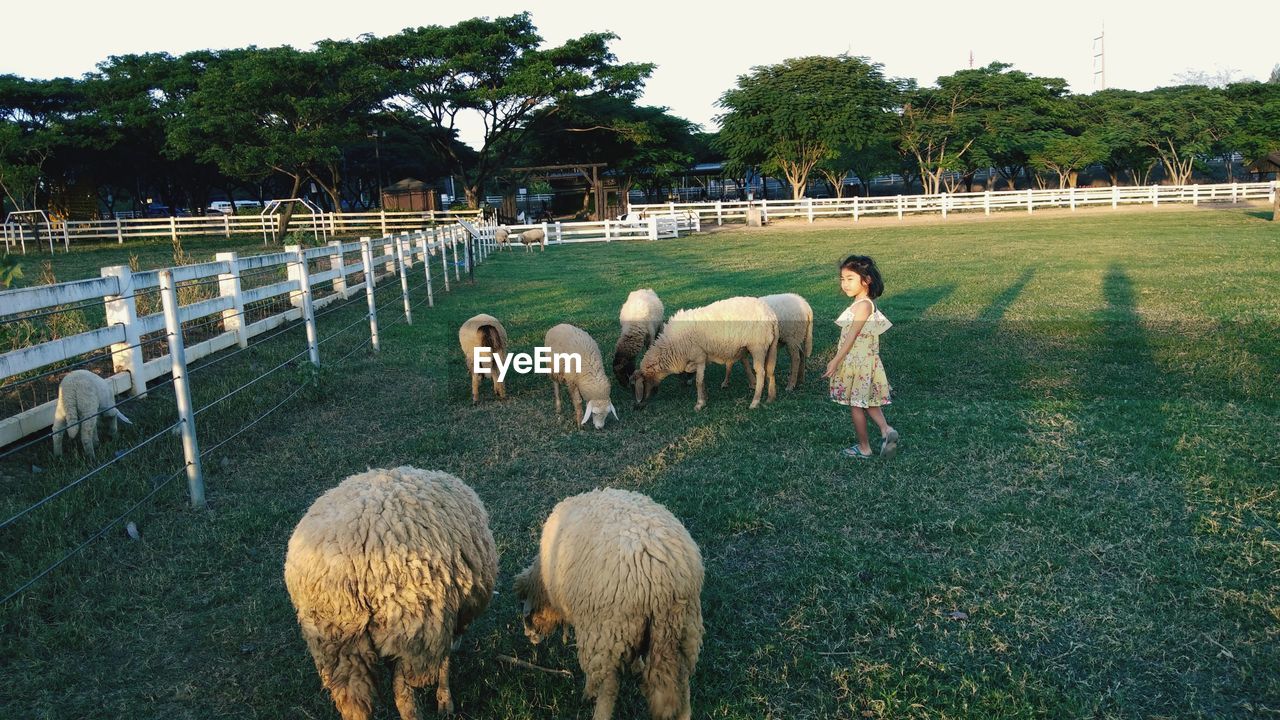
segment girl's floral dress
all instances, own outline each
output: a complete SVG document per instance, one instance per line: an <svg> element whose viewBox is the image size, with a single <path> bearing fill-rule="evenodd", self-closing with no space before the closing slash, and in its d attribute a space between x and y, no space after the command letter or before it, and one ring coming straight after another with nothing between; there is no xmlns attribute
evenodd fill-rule
<svg viewBox="0 0 1280 720"><path fill-rule="evenodd" d="M830 396L833 401L842 405L866 408L891 404L890 396L891 390L879 353L879 335L892 326L889 321L873 304L873 310L844 360L830 380ZM844 343L854 322L853 309L857 303L871 300L859 300L849 306L835 322L841 327L840 345Z"/></svg>

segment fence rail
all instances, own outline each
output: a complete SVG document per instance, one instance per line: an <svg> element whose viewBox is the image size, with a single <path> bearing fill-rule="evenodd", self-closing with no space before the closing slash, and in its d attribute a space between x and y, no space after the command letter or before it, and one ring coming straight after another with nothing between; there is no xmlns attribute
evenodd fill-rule
<svg viewBox="0 0 1280 720"><path fill-rule="evenodd" d="M673 202L653 204L632 204L630 209L644 217L659 216L694 215L701 222L745 221L748 207L760 207L764 218L805 218L810 222L821 217L849 217L855 221L867 215L895 215L900 219L908 214L940 214L944 218L954 212L982 212L987 215L994 211L1021 210L1030 213L1037 208L1075 208L1092 205L1108 205L1113 208L1123 205L1158 205L1165 203L1240 202L1258 200L1274 201L1277 181L1268 182L1170 186L1122 186L1034 190L992 191L967 193L786 200L687 202Z"/></svg>

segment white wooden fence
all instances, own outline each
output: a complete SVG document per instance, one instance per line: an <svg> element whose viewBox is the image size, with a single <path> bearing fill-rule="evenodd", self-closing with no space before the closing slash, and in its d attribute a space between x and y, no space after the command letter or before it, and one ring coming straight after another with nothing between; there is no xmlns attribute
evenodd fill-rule
<svg viewBox="0 0 1280 720"><path fill-rule="evenodd" d="M312 362L319 364L314 310L365 291L372 301L372 289L381 279L399 276L408 317L408 272L423 273L429 304L433 304L433 272L448 291L451 268L455 279L494 249L492 226L469 229L456 225L345 243L334 241L319 247L286 246L284 252L242 257L233 252L219 253L212 262L135 273L127 266L103 267L99 278L0 292L0 322L8 322L43 311L100 299L105 308L105 327L0 354L0 378L11 378L108 348L114 372L109 379L117 393L144 394L149 381L173 372L170 353L145 359L143 337L166 332L164 312L138 315L138 297L162 287L162 276L170 272L173 285L209 285L208 298L176 307L178 324L208 318L216 331L209 337L185 347L186 363L237 345L245 349L250 339L294 320L305 319ZM55 401L50 401L0 421L0 447L52 426ZM246 306L287 295L289 307L249 323ZM267 284L245 289L243 277L265 275ZM376 349L376 315L371 308L371 331ZM361 282L351 282L357 273Z"/></svg>
<svg viewBox="0 0 1280 720"><path fill-rule="evenodd" d="M28 245L37 243L51 252L58 244L68 251L73 243L112 241L123 244L126 240L148 238L180 238L206 236L230 237L234 234L261 234L266 239L279 233L280 215L213 215L205 216L120 219L89 221L56 221L31 224L10 222L0 225L0 235L9 251L18 248L25 254ZM289 226L292 231L312 234L317 240L364 234L386 236L394 233L417 232L439 223L480 216L478 210L447 211L336 213L294 213Z"/></svg>
<svg viewBox="0 0 1280 720"><path fill-rule="evenodd" d="M616 240L659 240L679 237L681 233L701 231L701 221L697 214L677 211L669 214L653 213L643 219L634 221L612 220L576 222L548 222L518 225L504 225L513 235L529 229L542 229L548 244L569 244L589 242L610 242Z"/></svg>
<svg viewBox="0 0 1280 720"><path fill-rule="evenodd" d="M1276 181L1269 182L1171 186L1122 186L1034 190L992 191L968 193L815 199L685 203L631 204L631 210L644 216L672 216L683 213L694 214L702 221L722 224L727 221L745 220L748 206L761 207L764 218L805 218L810 222L820 217L847 217L857 221L860 217L872 215L896 215L938 213L944 218L955 212L983 212L1019 210L1031 213L1037 208L1075 208L1087 206L1158 205L1165 203L1240 202L1258 200L1274 201Z"/></svg>

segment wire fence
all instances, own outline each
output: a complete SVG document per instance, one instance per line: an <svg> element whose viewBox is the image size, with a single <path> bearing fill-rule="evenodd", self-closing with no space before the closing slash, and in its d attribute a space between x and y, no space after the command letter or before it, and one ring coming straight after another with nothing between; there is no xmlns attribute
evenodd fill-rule
<svg viewBox="0 0 1280 720"><path fill-rule="evenodd" d="M313 315L308 314L240 348L214 356L200 364L186 365L182 349L183 336L191 331L187 325L178 321L176 284L162 274L161 300L165 306L166 328L158 337L98 355L95 359L105 359L118 352L163 340L169 342L174 371L167 379L147 388L148 395L172 384L179 418L160 427L141 441L115 452L109 460L93 467L22 508L6 513L8 517L0 523L0 532L13 533L18 526L70 492L90 486L109 469L127 467L131 458L145 448L165 446L162 440L180 430L183 437L183 460L179 467L151 475L150 489L127 509L90 533L85 539L32 574L3 596L0 606L14 600L136 512L179 477L186 474L190 485L198 481L200 498L204 500L201 461L227 445L299 396L311 383L302 377L287 381L284 396L208 448L194 452L197 416L205 418L218 407L226 408L223 420L240 420L241 407L228 405L229 401L270 378L287 377L282 371L299 363L307 354L318 367L338 366L374 342L377 317L402 302L408 310L396 314L385 323L388 327L402 320L409 323L409 312L430 299L435 280L425 280L409 286L403 257L398 259L395 273L379 288L376 277L366 291ZM370 333L337 358L320 365L319 347L365 323L370 326ZM368 298L374 298L371 307L364 307L360 315L319 340L315 329L315 319L348 310ZM246 380L235 376L246 368L243 363L223 364L248 352L269 352L287 356ZM218 387L219 381L235 386L198 406L190 403L191 377L201 372L202 387ZM308 328L308 347L296 352L271 341L299 328ZM53 437L56 432L47 432L9 448L0 455L0 462L11 461L18 455ZM468 248L464 262L468 270L487 256L490 249L483 240ZM132 395L80 421L97 423L100 417L142 397ZM220 366L222 371L211 376L207 371ZM19 543L1 537L12 548ZM224 320L226 316L219 316L207 324ZM65 366L44 375L67 370ZM194 441L188 446L186 434ZM428 252L423 262L432 260Z"/></svg>

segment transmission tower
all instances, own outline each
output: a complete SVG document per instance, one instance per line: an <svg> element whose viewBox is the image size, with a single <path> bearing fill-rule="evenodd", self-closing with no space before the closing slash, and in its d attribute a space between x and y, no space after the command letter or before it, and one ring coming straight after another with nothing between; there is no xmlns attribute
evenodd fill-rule
<svg viewBox="0 0 1280 720"><path fill-rule="evenodd" d="M1106 90L1105 73L1105 45L1104 41L1105 33L1105 25L1098 36L1094 38L1092 47L1093 53L1093 78L1095 90Z"/></svg>

